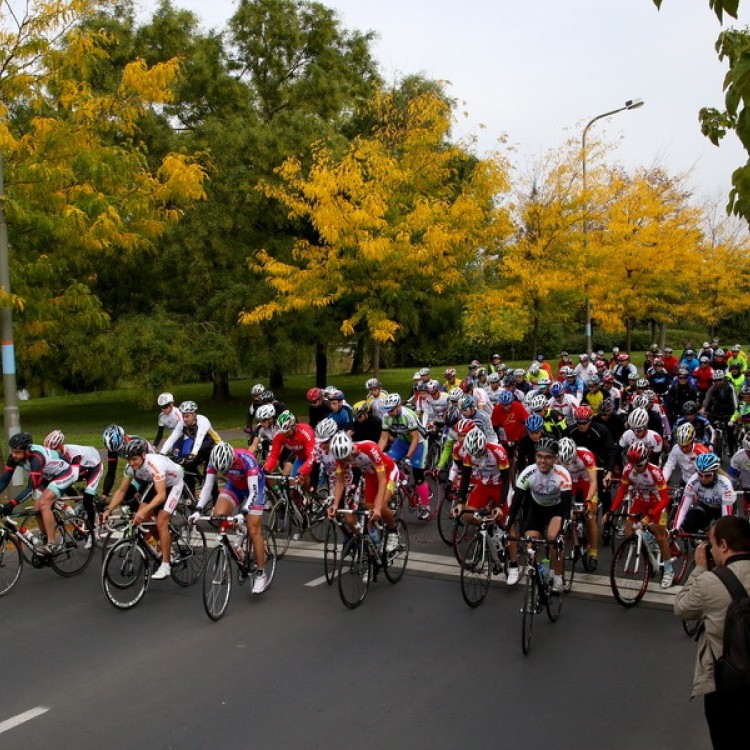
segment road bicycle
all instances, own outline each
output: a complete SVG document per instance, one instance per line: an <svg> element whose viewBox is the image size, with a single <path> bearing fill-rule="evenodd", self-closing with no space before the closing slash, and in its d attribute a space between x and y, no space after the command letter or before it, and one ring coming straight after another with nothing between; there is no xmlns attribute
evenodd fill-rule
<svg viewBox="0 0 750 750"><path fill-rule="evenodd" d="M232 570L232 561L237 569L237 580L240 585L251 579L257 568L252 540L249 533L244 533L241 539L232 542L228 533L235 530L235 519L231 516L219 516L201 516L198 521L209 525L218 531L218 545L212 550L203 573L203 584L202 589L204 610L211 620L218 621L225 613L230 599L233 579ZM264 571L268 577L269 587L275 575L277 557L275 536L271 528L264 524L261 528L265 551L265 559Z"/></svg>
<svg viewBox="0 0 750 750"><path fill-rule="evenodd" d="M427 431L427 440L424 467L425 470L430 472L436 470L441 456L445 440L445 436L444 425L441 423L437 423Z"/></svg>
<svg viewBox="0 0 750 750"><path fill-rule="evenodd" d="M395 519L396 528L391 531L378 523L374 533L377 535L377 542L373 540L373 534L368 528L368 522L371 512L363 508L353 509L340 509L336 513L342 515L351 514L356 520L350 538L343 547L338 572L338 587L340 598L346 607L352 609L361 605L369 589L370 583L376 580L381 569L391 583L398 583L404 575L409 555L409 537L407 528L402 519ZM389 542L389 538L396 535L396 542Z"/></svg>
<svg viewBox="0 0 750 750"><path fill-rule="evenodd" d="M454 531L456 524L456 520L454 516L454 509L458 502L458 488L457 484L458 480L450 483L441 482L436 476L435 483L437 500L436 513L437 526L439 535L442 541L448 546L452 546L454 541Z"/></svg>
<svg viewBox="0 0 750 750"><path fill-rule="evenodd" d="M519 538L508 537L508 541L517 541L525 549L526 555L527 576L522 609L522 649L525 656L530 652L532 638L534 617L545 609L549 620L554 623L559 619L564 601L567 580L570 576L571 562L564 554L565 541L561 532L552 542L539 537L523 536ZM538 549L541 545L548 549L553 546L562 562L563 592L556 592L553 588L553 573L547 561L538 559Z"/></svg>
<svg viewBox="0 0 750 750"><path fill-rule="evenodd" d="M396 490L393 495L390 501L390 507L394 514L398 518L403 518L405 509L407 508L411 514L418 514L422 508L419 497L416 491L413 479L411 473L405 470L400 462L397 462L399 474ZM434 517L430 507L430 518Z"/></svg>
<svg viewBox="0 0 750 750"><path fill-rule="evenodd" d="M278 556L280 560L287 551L292 538L300 539L307 530L316 542L325 542L327 516L325 504L316 493L309 495L292 486L293 480L289 476L282 474L266 474L266 490L271 507L268 524L273 529L276 539Z"/></svg>
<svg viewBox="0 0 750 750"><path fill-rule="evenodd" d="M630 514L629 517L634 520L632 536L624 538L614 554L610 570L610 584L615 598L622 606L629 608L638 604L646 593L650 579L663 574L664 567L660 548L653 533L642 526L639 514ZM674 584L679 584L685 576L689 563L690 556L684 540L679 537L670 538L671 562L673 566Z"/></svg>
<svg viewBox="0 0 750 750"><path fill-rule="evenodd" d="M343 517L337 514L333 519L328 519L324 543L324 553L323 557L325 578L328 585L332 585L336 577L340 553L338 539L342 538L342 547L346 544L351 535L348 524L344 521ZM361 475L357 482L348 488L342 502L344 508L358 508L363 503L365 478ZM329 497L323 502L326 510L333 504L333 497Z"/></svg>
<svg viewBox="0 0 750 750"><path fill-rule="evenodd" d="M570 561L570 576L569 581L571 588L574 577L576 565L579 561L584 571L590 571L588 551L589 543L587 526L589 518L587 503L583 502L573 502L570 517L563 522L563 534L565 541L565 555Z"/></svg>
<svg viewBox="0 0 750 750"><path fill-rule="evenodd" d="M31 566L35 568L51 567L60 576L71 577L81 573L88 565L94 553L93 547L86 549L85 544L90 532L84 522L63 510L61 505L54 503L52 509L55 519L55 527L54 552L47 554L37 551L44 538L25 526L25 521L36 513L25 511L13 517L4 517L0 522L0 597L6 594L19 582L26 556Z"/></svg>
<svg viewBox="0 0 750 750"><path fill-rule="evenodd" d="M101 579L103 591L108 601L118 610L127 610L137 605L142 599L148 588L152 574L162 562L161 554L156 547L154 521L138 525L130 518L121 538L107 552L102 566ZM206 555L206 538L203 530L194 525L173 516L168 524L171 541L171 577L179 585L185 587L195 584L203 572Z"/></svg>
<svg viewBox="0 0 750 750"><path fill-rule="evenodd" d="M483 602L489 589L491 575L507 574L508 562L507 535L494 520L488 519L488 510L468 510L463 513L470 513L478 525L477 532L468 547L461 566L460 579L462 596L469 607L476 608Z"/></svg>

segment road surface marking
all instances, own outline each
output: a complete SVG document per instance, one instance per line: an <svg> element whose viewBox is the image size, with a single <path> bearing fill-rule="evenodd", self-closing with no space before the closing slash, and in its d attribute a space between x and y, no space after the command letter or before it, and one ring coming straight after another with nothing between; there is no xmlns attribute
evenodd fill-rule
<svg viewBox="0 0 750 750"><path fill-rule="evenodd" d="M324 575L320 577L306 583L305 586L312 587L318 586L327 581L326 576Z"/></svg>
<svg viewBox="0 0 750 750"><path fill-rule="evenodd" d="M39 706L12 717L4 721L0 722L0 734L45 713L50 709L47 707Z"/></svg>

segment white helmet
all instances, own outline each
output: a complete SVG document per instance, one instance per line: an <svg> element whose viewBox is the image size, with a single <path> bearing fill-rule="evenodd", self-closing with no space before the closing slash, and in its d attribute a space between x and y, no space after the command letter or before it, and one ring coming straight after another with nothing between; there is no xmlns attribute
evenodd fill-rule
<svg viewBox="0 0 750 750"><path fill-rule="evenodd" d="M342 431L335 434L331 440L329 447L330 452L333 457L338 460L343 460L347 458L352 454L353 448L353 442L348 433Z"/></svg>
<svg viewBox="0 0 750 750"><path fill-rule="evenodd" d="M547 406L548 401L547 397L539 393L535 393L529 400L528 407L533 411L537 411L542 409Z"/></svg>
<svg viewBox="0 0 750 750"><path fill-rule="evenodd" d="M197 413L198 409L197 404L193 401L188 400L182 402L179 407L179 411L184 414L191 413Z"/></svg>
<svg viewBox="0 0 750 750"><path fill-rule="evenodd" d="M391 393L384 399L384 410L389 411L401 405L402 401L401 396L397 393Z"/></svg>
<svg viewBox="0 0 750 750"><path fill-rule="evenodd" d="M56 451L63 447L65 442L65 434L60 430L56 429L49 433L44 440L43 445L45 447Z"/></svg>
<svg viewBox="0 0 750 750"><path fill-rule="evenodd" d="M483 431L479 428L475 427L467 434L463 444L466 451L469 455L476 456L480 455L485 451L487 440Z"/></svg>
<svg viewBox="0 0 750 750"><path fill-rule="evenodd" d="M567 437L563 437L558 443L558 456L562 464L568 464L575 459L577 447L575 441Z"/></svg>
<svg viewBox="0 0 750 750"><path fill-rule="evenodd" d="M455 387L449 392L448 397L450 401L454 403L458 403L462 398L464 394L463 390L459 387Z"/></svg>
<svg viewBox="0 0 750 750"><path fill-rule="evenodd" d="M219 472L222 473L226 471L230 468L234 461L235 456L233 447L229 443L222 442L217 444L212 448L209 459L209 463Z"/></svg>
<svg viewBox="0 0 750 750"><path fill-rule="evenodd" d="M324 418L316 425L315 430L316 437L319 441L324 442L330 440L338 431L338 424L331 418Z"/></svg>
<svg viewBox="0 0 750 750"><path fill-rule="evenodd" d="M271 419L275 417L275 407L271 404L265 404L260 406L255 413L256 418L260 421Z"/></svg>
<svg viewBox="0 0 750 750"><path fill-rule="evenodd" d="M647 427L649 419L646 409L639 407L633 410L628 417L628 426L632 429L643 429Z"/></svg>
<svg viewBox="0 0 750 750"><path fill-rule="evenodd" d="M163 407L175 402L174 401L174 396L168 392L164 392L159 395L157 399L157 404L159 407Z"/></svg>

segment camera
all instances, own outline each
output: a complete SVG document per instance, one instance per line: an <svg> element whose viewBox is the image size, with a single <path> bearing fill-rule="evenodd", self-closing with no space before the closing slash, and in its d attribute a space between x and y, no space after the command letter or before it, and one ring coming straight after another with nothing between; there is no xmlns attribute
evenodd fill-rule
<svg viewBox="0 0 750 750"><path fill-rule="evenodd" d="M715 566L715 562L711 552L710 545L706 544L706 566L708 570L712 570Z"/></svg>

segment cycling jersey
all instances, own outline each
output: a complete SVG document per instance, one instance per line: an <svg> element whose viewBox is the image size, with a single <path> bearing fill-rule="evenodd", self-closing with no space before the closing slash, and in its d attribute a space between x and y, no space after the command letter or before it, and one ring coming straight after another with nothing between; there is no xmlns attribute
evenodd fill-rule
<svg viewBox="0 0 750 750"><path fill-rule="evenodd" d="M365 504L371 508L374 504L379 487L379 476L385 476L387 484L387 491L394 492L399 475L399 470L394 460L379 448L377 444L371 441L362 441L354 444L355 449L348 461L336 461L336 469L337 479L344 480L346 471L353 467L362 471L365 481Z"/></svg>
<svg viewBox="0 0 750 750"><path fill-rule="evenodd" d="M564 465L569 473L573 484L577 484L585 482L587 485L591 478L589 473L591 469L596 469L596 459L593 453L589 450L585 448L577 448L575 458L570 462Z"/></svg>
<svg viewBox="0 0 750 750"><path fill-rule="evenodd" d="M623 434L619 442L621 448L625 453L636 440L640 440L645 443L652 455L659 455L663 447L663 441L660 435L652 430L646 430L645 435L638 437L632 429L628 429Z"/></svg>
<svg viewBox="0 0 750 750"><path fill-rule="evenodd" d="M691 423L695 430L695 441L705 445L709 445L713 443L714 437L714 429L707 418L697 413ZM683 424L689 421L684 415L675 422L674 427L675 431Z"/></svg>
<svg viewBox="0 0 750 750"><path fill-rule="evenodd" d="M157 446L161 441L165 430L174 431L178 424L182 423L183 419L182 412L173 404L169 412L160 411L157 421L157 434L153 442Z"/></svg>
<svg viewBox="0 0 750 750"><path fill-rule="evenodd" d="M685 482L695 474L695 460L698 455L708 452L708 448L702 444L694 442L690 451L686 453L682 451L681 447L678 444L673 446L664 465L663 470L664 478L668 482L675 468L680 468L682 481Z"/></svg>
<svg viewBox="0 0 750 750"><path fill-rule="evenodd" d="M183 422L178 422L160 452L167 457L180 439L185 442L191 439L192 445L188 451L182 451L180 455L196 454L203 448L209 449L215 444L221 442L221 438L214 430L209 419L197 413L195 424L189 427Z"/></svg>
<svg viewBox="0 0 750 750"><path fill-rule="evenodd" d="M462 449L459 455L464 467L471 469L471 480L475 483L499 485L503 480L500 472L509 469L508 456L503 446L497 443L487 443L485 452L480 455L470 455Z"/></svg>
<svg viewBox="0 0 750 750"><path fill-rule="evenodd" d="M295 459L293 474L308 475L312 469L313 454L315 447L315 436L314 431L308 424L297 423L291 435L280 431L274 436L269 456L263 468L265 472L270 473L276 469L282 449L287 448L293 455Z"/></svg>
<svg viewBox="0 0 750 750"><path fill-rule="evenodd" d="M425 401L423 405L423 423L425 427L427 426L445 422L445 413L450 404L446 393L442 393L436 398L430 395Z"/></svg>
<svg viewBox="0 0 750 750"><path fill-rule="evenodd" d="M732 456L729 469L729 474L731 478L737 482L739 488L746 489L750 488L750 451L743 449L739 450Z"/></svg>
<svg viewBox="0 0 750 750"><path fill-rule="evenodd" d="M523 405L520 401L513 401L508 408L498 403L493 409L491 417L491 425L495 428L502 428L505 434L505 440L508 442L517 442L525 435L525 421L528 416L527 412Z"/></svg>
<svg viewBox="0 0 750 750"><path fill-rule="evenodd" d="M568 424L575 424L575 410L579 407L580 403L572 393L565 392L558 398L553 397L548 400L548 407L563 414L565 419Z"/></svg>
<svg viewBox="0 0 750 750"><path fill-rule="evenodd" d="M653 519L659 519L661 512L669 505L669 496L662 471L654 464L648 463L642 468L629 463L624 468L620 485L612 503L611 510L616 511L621 504L629 488L633 488L636 494L631 511L636 514L647 514Z"/></svg>
<svg viewBox="0 0 750 750"><path fill-rule="evenodd" d="M385 414L382 421L383 431L388 433L393 436L395 440L401 440L411 444L412 436L412 432L416 429L419 433L420 437L424 437L425 433L424 427L420 423L414 411L406 407L402 406L398 415L393 416L389 413Z"/></svg>
<svg viewBox="0 0 750 750"><path fill-rule="evenodd" d="M92 495L96 493L103 471L102 461L98 450L92 446L81 446L73 444L64 444L63 449L63 456L73 467L75 474L74 482L85 479L87 484L84 492Z"/></svg>
<svg viewBox="0 0 750 750"><path fill-rule="evenodd" d="M28 473L28 484L15 499L9 501L13 506L21 503L34 491L49 488L59 497L65 489L71 485L77 476L76 472L60 453L37 444L31 444L26 456L21 461L15 461L11 453L8 457L4 470L0 478L0 493L6 489L17 467Z"/></svg>
<svg viewBox="0 0 750 750"><path fill-rule="evenodd" d="M167 488L167 496L164 503L163 508L167 513L173 513L182 494L184 472L183 468L164 455L153 453L147 453L144 457L143 463L136 469L129 465L125 469L124 475L141 483L153 483L164 480Z"/></svg>
<svg viewBox="0 0 750 750"><path fill-rule="evenodd" d="M234 460L230 467L223 473L226 481L220 494L228 495L233 501L236 507L255 515L262 514L265 501L265 481L256 458L246 449L236 448L234 452ZM218 472L209 460L206 471L205 479L196 507L199 511L206 506L211 498Z"/></svg>
<svg viewBox="0 0 750 750"><path fill-rule="evenodd" d="M687 482L674 523L675 530L681 528L686 515L692 507L699 505L715 511L721 510L721 515L732 515L735 497L731 482L725 475L717 474L715 482L709 486L704 485L696 472Z"/></svg>
<svg viewBox="0 0 750 750"><path fill-rule="evenodd" d="M535 464L526 467L517 478L516 485L517 489L527 491L532 500L541 506L550 507L561 503L561 493L571 490L572 484L570 474L565 467L558 465L553 465L550 471L546 473L541 472Z"/></svg>

